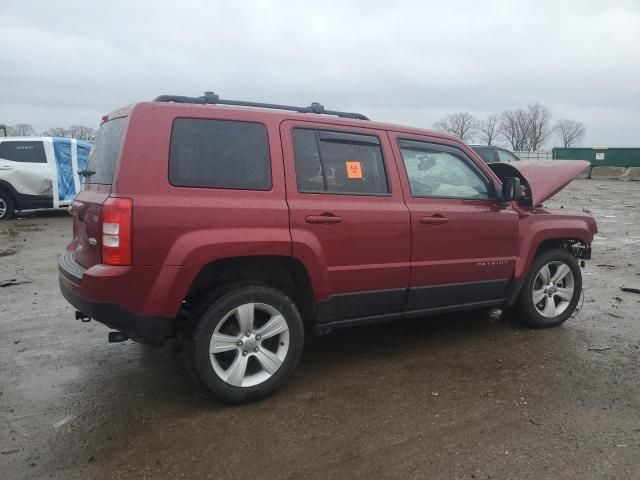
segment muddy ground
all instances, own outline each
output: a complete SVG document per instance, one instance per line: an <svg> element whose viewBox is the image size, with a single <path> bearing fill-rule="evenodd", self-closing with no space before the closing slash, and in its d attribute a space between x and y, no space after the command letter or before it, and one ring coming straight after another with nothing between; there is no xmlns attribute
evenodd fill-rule
<svg viewBox="0 0 640 480"><path fill-rule="evenodd" d="M476 313L341 330L320 338L309 338L298 372L276 395L258 404L232 408L207 400L189 379L178 356L170 348L154 349L131 343L107 344L107 327L73 320L73 310L58 293L56 260L72 234L70 218L60 214L32 217L0 223L0 284L12 279L19 284L0 287L0 479L58 478L62 479L289 478L467 478L640 478L640 295L619 290L623 286L640 288L640 183L576 180L548 205L592 209L601 229L594 246L593 259L584 270L585 301L582 313L559 328L535 332Z"/></svg>

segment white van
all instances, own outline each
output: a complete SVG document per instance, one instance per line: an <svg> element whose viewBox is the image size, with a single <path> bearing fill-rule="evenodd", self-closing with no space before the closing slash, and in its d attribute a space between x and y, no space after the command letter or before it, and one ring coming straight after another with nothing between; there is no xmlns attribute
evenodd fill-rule
<svg viewBox="0 0 640 480"><path fill-rule="evenodd" d="M89 142L67 138L43 137L0 137L0 220L10 219L15 211L67 207L80 189L82 180L79 172L85 169L91 145Z"/></svg>

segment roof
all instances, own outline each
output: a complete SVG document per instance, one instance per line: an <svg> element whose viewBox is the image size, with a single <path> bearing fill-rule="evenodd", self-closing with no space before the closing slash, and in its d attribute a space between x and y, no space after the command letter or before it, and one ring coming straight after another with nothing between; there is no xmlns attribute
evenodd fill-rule
<svg viewBox="0 0 640 480"><path fill-rule="evenodd" d="M203 109L219 110L241 112L259 113L261 118L279 121L291 120L314 121L321 121L322 123L370 129L388 130L402 133L431 136L458 143L462 143L460 139L452 135L440 132L395 124L359 119L355 119L317 113L302 113L271 108L223 105L217 104L201 104L148 101L128 105L113 111L103 117L103 121L110 119L130 115L136 108L147 108L177 110L183 115L188 115L189 111L197 112L198 116L202 115Z"/></svg>

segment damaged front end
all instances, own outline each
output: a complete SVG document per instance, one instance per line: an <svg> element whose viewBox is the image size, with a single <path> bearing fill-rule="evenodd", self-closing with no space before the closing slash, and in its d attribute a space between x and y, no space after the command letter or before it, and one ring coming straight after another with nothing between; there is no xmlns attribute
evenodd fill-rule
<svg viewBox="0 0 640 480"><path fill-rule="evenodd" d="M492 163L488 165L501 180L511 177L519 178L524 190L519 202L524 207L535 207L554 195L561 190L590 166L589 162L577 160L547 160L545 161L525 161L506 163Z"/></svg>

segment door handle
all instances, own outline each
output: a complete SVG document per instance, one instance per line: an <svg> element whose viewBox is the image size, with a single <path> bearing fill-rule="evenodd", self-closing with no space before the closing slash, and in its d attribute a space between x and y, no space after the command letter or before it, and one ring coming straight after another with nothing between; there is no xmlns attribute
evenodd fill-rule
<svg viewBox="0 0 640 480"><path fill-rule="evenodd" d="M435 214L437 215L429 216L425 216L420 218L420 222L424 224L443 224L448 223L449 219L448 218L441 215Z"/></svg>
<svg viewBox="0 0 640 480"><path fill-rule="evenodd" d="M1 165L0 168L0 170L11 170L14 168L10 166Z"/></svg>
<svg viewBox="0 0 640 480"><path fill-rule="evenodd" d="M334 215L310 215L305 217L305 222L313 224L334 224L342 222L342 218Z"/></svg>

